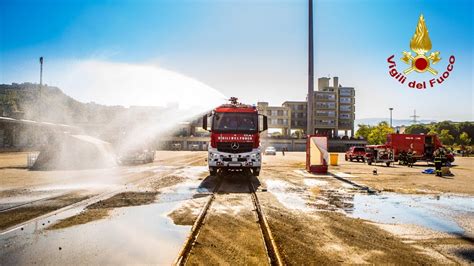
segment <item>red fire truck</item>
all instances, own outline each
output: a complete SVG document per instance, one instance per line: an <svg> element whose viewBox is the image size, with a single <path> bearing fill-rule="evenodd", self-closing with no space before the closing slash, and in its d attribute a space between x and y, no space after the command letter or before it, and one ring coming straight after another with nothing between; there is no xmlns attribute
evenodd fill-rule
<svg viewBox="0 0 474 266"><path fill-rule="evenodd" d="M248 169L252 170L253 175L258 176L261 168L261 150L259 134L267 129L267 117L263 115L259 115L256 107L239 103L237 98L232 97L229 104L222 105L213 110L211 114L206 114L203 118L203 128L208 131L208 119L210 123L211 140L208 149L208 162L210 174L213 175L217 174L218 170L227 169Z"/></svg>
<svg viewBox="0 0 474 266"><path fill-rule="evenodd" d="M395 161L404 160L403 155L407 153L411 150L413 153L413 159L416 161L433 161L433 153L438 149L443 147L437 135L409 134L387 134L387 141L384 146L391 150ZM446 159L450 162L454 162L454 156L451 154L447 154Z"/></svg>

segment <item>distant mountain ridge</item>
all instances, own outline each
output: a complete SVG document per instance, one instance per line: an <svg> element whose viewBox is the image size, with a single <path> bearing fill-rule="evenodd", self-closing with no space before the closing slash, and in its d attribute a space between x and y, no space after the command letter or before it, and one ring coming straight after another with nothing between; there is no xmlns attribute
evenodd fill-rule
<svg viewBox="0 0 474 266"><path fill-rule="evenodd" d="M62 92L59 88L45 85L41 86L33 83L14 83L12 84L0 84L0 115L20 119L25 119L37 121L42 121L72 125L80 123L105 123L110 121L118 114L126 109L120 106L106 106L93 103L83 103L76 100Z"/></svg>
<svg viewBox="0 0 474 266"><path fill-rule="evenodd" d="M374 126L383 121L389 122L391 120L388 118L366 118L362 119L356 119L354 123L356 127L358 127L357 125L361 124ZM399 126L408 126L413 124L413 121L409 119L392 119L392 126L396 127ZM437 122L437 120L423 119L421 120L417 120L418 125L419 124L427 124L435 122Z"/></svg>

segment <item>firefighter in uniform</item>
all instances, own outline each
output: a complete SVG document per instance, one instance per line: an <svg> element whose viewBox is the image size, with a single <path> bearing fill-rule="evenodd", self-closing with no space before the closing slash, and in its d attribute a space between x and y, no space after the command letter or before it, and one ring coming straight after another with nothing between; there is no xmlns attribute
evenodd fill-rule
<svg viewBox="0 0 474 266"><path fill-rule="evenodd" d="M410 148L407 154L406 153L406 158L408 167L413 167L414 162L413 157L413 152Z"/></svg>
<svg viewBox="0 0 474 266"><path fill-rule="evenodd" d="M401 151L399 155L399 160L401 165L406 165L407 163L407 152L405 151Z"/></svg>
<svg viewBox="0 0 474 266"><path fill-rule="evenodd" d="M442 177L442 172L443 160L444 154L442 149L440 148L434 152L434 158L435 170L436 176Z"/></svg>

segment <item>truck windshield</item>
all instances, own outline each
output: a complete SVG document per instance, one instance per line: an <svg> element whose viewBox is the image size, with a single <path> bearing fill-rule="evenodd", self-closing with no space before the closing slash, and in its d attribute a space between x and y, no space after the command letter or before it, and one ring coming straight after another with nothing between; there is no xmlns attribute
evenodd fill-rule
<svg viewBox="0 0 474 266"><path fill-rule="evenodd" d="M255 133L258 129L258 117L256 113L216 113L213 118L212 131L217 132Z"/></svg>

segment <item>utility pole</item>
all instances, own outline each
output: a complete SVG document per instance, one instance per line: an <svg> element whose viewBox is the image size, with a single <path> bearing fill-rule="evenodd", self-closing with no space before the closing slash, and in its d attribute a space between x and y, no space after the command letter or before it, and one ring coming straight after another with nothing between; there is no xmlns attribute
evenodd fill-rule
<svg viewBox="0 0 474 266"><path fill-rule="evenodd" d="M390 126L392 129L392 114L393 108L391 107L389 108L390 114Z"/></svg>
<svg viewBox="0 0 474 266"><path fill-rule="evenodd" d="M313 106L314 96L313 98L314 90L314 79L313 56L313 4L312 0L308 0L308 83L307 116L307 134L313 134Z"/></svg>
<svg viewBox="0 0 474 266"><path fill-rule="evenodd" d="M40 82L39 89L38 106L39 110L37 111L39 112L38 117L38 122L41 118L42 112L42 106L41 108L42 101L41 103L42 95L42 85L43 67L43 58L42 55L39 59L40 65Z"/></svg>
<svg viewBox="0 0 474 266"><path fill-rule="evenodd" d="M414 115L413 116L409 116L413 118L412 122L414 123L412 124L416 124L417 122L417 118L421 117L419 116L417 116L416 113L416 108L414 111Z"/></svg>
<svg viewBox="0 0 474 266"><path fill-rule="evenodd" d="M41 57L39 58L40 66L40 87L42 86L42 82L43 68L43 57Z"/></svg>

